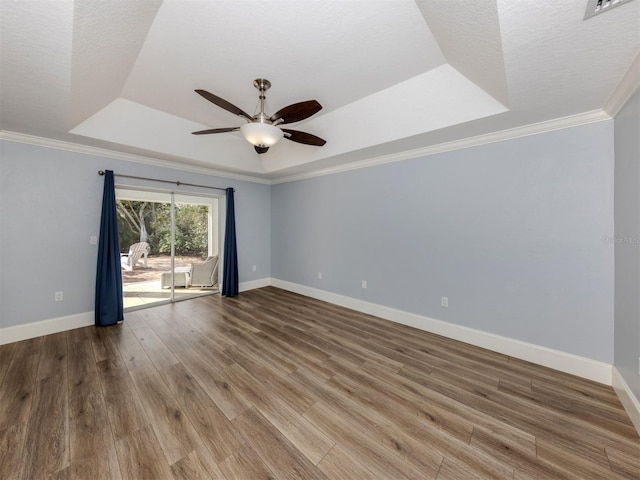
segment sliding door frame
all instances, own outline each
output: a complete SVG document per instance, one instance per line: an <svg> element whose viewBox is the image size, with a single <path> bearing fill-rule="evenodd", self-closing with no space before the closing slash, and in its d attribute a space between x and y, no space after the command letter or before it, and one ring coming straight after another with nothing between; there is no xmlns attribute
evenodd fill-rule
<svg viewBox="0 0 640 480"><path fill-rule="evenodd" d="M118 183L115 185L116 191L116 200L144 201L170 204L171 238L171 275L170 298L166 300L125 308L125 313L155 306L172 303L212 294L220 293L223 268L223 260L224 238L223 234L226 222L226 194L204 194L181 190L156 188ZM184 297L175 298L175 212L176 196L178 197L177 203L192 203L209 206L207 225L209 233L207 249L209 257L217 246L218 264L218 291L195 294Z"/></svg>

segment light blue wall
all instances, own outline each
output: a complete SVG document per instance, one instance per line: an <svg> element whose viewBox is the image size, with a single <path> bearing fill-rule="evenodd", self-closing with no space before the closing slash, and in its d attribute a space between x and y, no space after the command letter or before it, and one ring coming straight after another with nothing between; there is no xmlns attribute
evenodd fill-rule
<svg viewBox="0 0 640 480"><path fill-rule="evenodd" d="M615 119L615 283L615 365L637 398L640 399L640 377L637 370L640 356L640 170L640 93L636 92Z"/></svg>
<svg viewBox="0 0 640 480"><path fill-rule="evenodd" d="M99 234L103 178L96 173L100 169L111 169L117 173L216 186L236 188L235 197L240 282L271 277L270 244L270 186L150 166L108 158L0 140L0 328L93 311L97 246L88 244L90 236ZM64 302L54 302L55 291L64 291ZM211 194L211 190L181 187L181 189ZM127 184L154 185L144 182L127 180ZM257 272L252 272L252 265L257 265Z"/></svg>
<svg viewBox="0 0 640 480"><path fill-rule="evenodd" d="M614 170L613 120L395 163L277 185L272 187L272 277L348 296L606 362L613 363L613 308L614 246L605 240L613 236L613 178ZM448 296L449 308L440 307L441 296ZM360 288L363 279L368 281L367 290Z"/></svg>
<svg viewBox="0 0 640 480"><path fill-rule="evenodd" d="M614 362L613 301L614 258L613 229L614 121L609 121L390 164L272 186L217 178L112 159L0 140L0 327L93 311L96 247L89 244L89 236L98 234L102 184L97 169L113 169L118 173L235 187L241 282L272 277L490 332L610 363ZM65 291L65 301L53 302L54 291ZM440 307L440 296L449 296L449 308ZM359 286L362 279L369 281L366 291Z"/></svg>

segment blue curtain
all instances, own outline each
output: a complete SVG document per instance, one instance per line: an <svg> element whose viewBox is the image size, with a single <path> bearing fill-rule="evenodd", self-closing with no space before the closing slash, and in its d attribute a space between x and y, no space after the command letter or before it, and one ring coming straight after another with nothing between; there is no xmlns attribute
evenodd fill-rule
<svg viewBox="0 0 640 480"><path fill-rule="evenodd" d="M100 326L112 325L123 320L123 299L119 241L118 232L114 178L113 171L107 170L105 175L100 233L98 251L95 303L95 325Z"/></svg>
<svg viewBox="0 0 640 480"><path fill-rule="evenodd" d="M226 188L227 205L225 235L223 284L222 295L232 297L238 295L238 268L235 224L234 201L234 192L233 188Z"/></svg>

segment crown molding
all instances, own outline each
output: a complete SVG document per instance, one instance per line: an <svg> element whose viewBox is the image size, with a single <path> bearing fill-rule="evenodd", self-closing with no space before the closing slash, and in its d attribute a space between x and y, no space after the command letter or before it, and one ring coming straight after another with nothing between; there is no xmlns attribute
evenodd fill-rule
<svg viewBox="0 0 640 480"><path fill-rule="evenodd" d="M4 140L105 157L188 172L203 174L267 185L285 183L339 173L441 153L519 138L613 119L605 110L594 110L592 111L476 136L382 156L323 169L270 179L194 166L106 149L6 131L0 131L0 140ZM630 92L622 104L629 98Z"/></svg>
<svg viewBox="0 0 640 480"><path fill-rule="evenodd" d="M274 179L271 184L279 184L338 173L416 158L446 152L488 144L528 136L604 121L613 119L604 110L594 110L569 116L495 132L429 146L342 165Z"/></svg>
<svg viewBox="0 0 640 480"><path fill-rule="evenodd" d="M271 181L266 179L249 175L235 173L209 168L187 165L140 155L130 154L102 148L90 146L63 141L2 130L0 133L0 140L4 140L13 142L45 147L77 153L99 156L152 166L161 167L186 172L209 175L230 179L270 185Z"/></svg>
<svg viewBox="0 0 640 480"><path fill-rule="evenodd" d="M640 88L640 54L638 54L632 63L620 82L616 87L604 106L603 110L612 117L616 116L624 106L632 95Z"/></svg>

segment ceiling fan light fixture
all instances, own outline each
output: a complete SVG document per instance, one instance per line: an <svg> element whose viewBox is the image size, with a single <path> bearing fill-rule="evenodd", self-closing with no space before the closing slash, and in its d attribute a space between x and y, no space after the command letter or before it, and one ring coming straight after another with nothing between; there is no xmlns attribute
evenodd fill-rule
<svg viewBox="0 0 640 480"><path fill-rule="evenodd" d="M247 123L241 126L240 130L244 138L249 142L255 146L262 147L270 147L276 144L283 136L283 131L279 128L267 123L254 122L252 123Z"/></svg>
<svg viewBox="0 0 640 480"><path fill-rule="evenodd" d="M327 141L312 134L296 130L282 129L278 125L298 122L310 117L323 108L317 100L309 100L292 104L281 109L269 117L265 112L266 97L265 92L270 88L271 84L267 79L255 79L253 85L260 93L259 98L260 112L252 116L229 102L205 90L198 89L194 91L215 105L237 116L244 118L248 123L240 127L232 127L209 129L193 132L192 135L199 135L229 132L240 130L244 138L253 145L257 154L264 154L284 136L287 140L306 145L323 146Z"/></svg>

